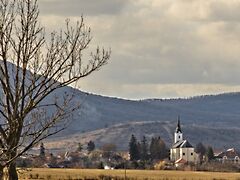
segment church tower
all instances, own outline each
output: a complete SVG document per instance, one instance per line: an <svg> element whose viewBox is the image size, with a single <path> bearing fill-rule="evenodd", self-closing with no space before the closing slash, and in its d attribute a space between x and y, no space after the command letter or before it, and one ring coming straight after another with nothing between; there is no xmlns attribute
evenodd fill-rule
<svg viewBox="0 0 240 180"><path fill-rule="evenodd" d="M196 162L197 158L197 156L194 150L194 147L190 144L188 140L184 140L183 137L183 135L180 124L180 118L178 115L177 125L176 129L174 133L174 142L171 149L170 150L170 160L176 164L174 165L178 165L184 163L192 162Z"/></svg>
<svg viewBox="0 0 240 180"><path fill-rule="evenodd" d="M183 139L183 134L181 130L180 123L180 116L178 116L178 120L176 129L174 135L174 143L179 142L177 141L182 141Z"/></svg>

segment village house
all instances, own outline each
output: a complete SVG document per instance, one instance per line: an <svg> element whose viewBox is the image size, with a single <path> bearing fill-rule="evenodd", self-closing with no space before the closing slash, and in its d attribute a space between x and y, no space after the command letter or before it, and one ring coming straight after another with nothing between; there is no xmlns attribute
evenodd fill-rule
<svg viewBox="0 0 240 180"><path fill-rule="evenodd" d="M240 155L234 148L230 148L232 149L229 149L225 151L218 153L215 157L215 159L223 163L228 163L226 162L233 163L239 164L240 162L240 158L239 160Z"/></svg>
<svg viewBox="0 0 240 180"><path fill-rule="evenodd" d="M184 140L183 137L183 133L181 129L180 122L180 118L178 118L177 126L175 131L174 134L174 142L170 150L170 160L175 163L176 166L183 164L196 162L197 156L197 155L194 150L194 147L190 144L188 140Z"/></svg>

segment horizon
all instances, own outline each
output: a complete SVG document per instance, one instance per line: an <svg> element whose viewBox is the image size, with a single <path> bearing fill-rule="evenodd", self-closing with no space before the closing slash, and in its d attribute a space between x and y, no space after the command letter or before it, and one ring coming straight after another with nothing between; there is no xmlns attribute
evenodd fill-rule
<svg viewBox="0 0 240 180"><path fill-rule="evenodd" d="M233 94L240 94L240 91L235 91L223 92L208 94L199 94L191 96L174 97L149 97L139 98L133 99L135 98L130 99L132 98L127 98L123 97L115 96L108 95L95 93L93 92L85 91L81 89L75 88L78 90L79 90L84 93L92 95L100 96L110 98L125 100L135 101L150 100L170 100L185 99L189 99L203 97L213 96L217 96Z"/></svg>
<svg viewBox="0 0 240 180"><path fill-rule="evenodd" d="M75 22L83 15L86 25L91 27L93 39L88 50L84 53L85 58L91 50L98 46L112 49L112 55L109 63L98 72L83 80L77 85L81 90L109 96L119 97L128 99L159 98L185 97L206 94L215 94L236 91L240 91L240 80L238 76L240 73L240 42L239 34L240 30L239 13L240 2L223 0L219 1L208 0L204 1L199 0L187 1L183 0L175 1L161 0L163 1L153 0L146 1L140 0L115 0L111 1L105 0L101 1L93 0L89 1L79 0L41 0L39 3L41 24L46 27L46 32L50 32L64 27L65 19L68 18Z"/></svg>

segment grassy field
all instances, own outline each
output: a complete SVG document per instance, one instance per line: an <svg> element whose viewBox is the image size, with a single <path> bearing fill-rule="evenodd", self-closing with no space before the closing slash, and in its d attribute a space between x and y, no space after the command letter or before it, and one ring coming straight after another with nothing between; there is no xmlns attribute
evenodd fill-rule
<svg viewBox="0 0 240 180"><path fill-rule="evenodd" d="M113 179L119 180L124 179L125 175L125 170L101 170L79 169L56 169L38 168L30 169L26 171L21 171L19 175L20 175L20 179L42 179L65 180L78 180L82 179L83 180L104 179L108 180ZM205 172L179 171L169 171L147 170L127 170L126 173L127 179L134 180L240 180L240 173L227 173Z"/></svg>

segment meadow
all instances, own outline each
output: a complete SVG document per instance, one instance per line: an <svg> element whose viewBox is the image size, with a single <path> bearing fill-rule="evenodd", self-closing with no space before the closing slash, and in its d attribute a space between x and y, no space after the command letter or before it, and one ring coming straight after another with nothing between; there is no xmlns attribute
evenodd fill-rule
<svg viewBox="0 0 240 180"><path fill-rule="evenodd" d="M37 168L32 169L22 170L19 173L20 179L28 179L26 180L35 179L41 179L64 180L90 180L101 179L108 180L112 179L117 180L121 180L125 179L125 170L111 170L89 169L59 169ZM187 171L171 171L149 170L126 170L126 179L133 180L240 180L240 173L231 173L209 172Z"/></svg>

